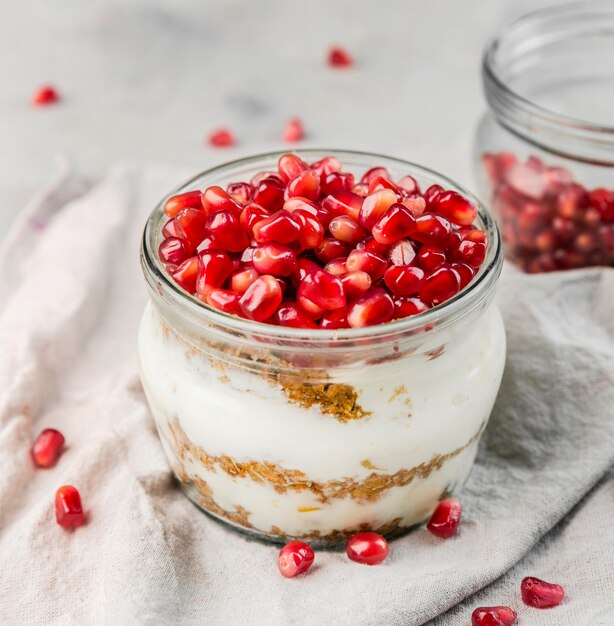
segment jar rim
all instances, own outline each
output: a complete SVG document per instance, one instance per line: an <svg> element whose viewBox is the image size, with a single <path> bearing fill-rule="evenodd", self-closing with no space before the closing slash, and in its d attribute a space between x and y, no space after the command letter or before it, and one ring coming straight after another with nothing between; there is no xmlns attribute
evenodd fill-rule
<svg viewBox="0 0 614 626"><path fill-rule="evenodd" d="M384 339L406 333L416 333L434 327L439 329L476 308L491 295L502 268L503 258L500 232L494 218L475 195L451 179L433 170L405 160L375 153L352 150L315 148L263 153L230 161L206 170L192 177L167 194L155 207L148 218L144 229L140 255L142 269L151 292L166 300L171 307L204 324L221 326L227 331L248 335L254 335L282 341L335 344L365 339ZM279 157L290 152L312 162L328 155L342 159L365 158L365 167L371 167L375 164L402 167L410 174L433 180L461 193L478 206L478 223L487 232L488 244L485 260L472 281L450 299L422 313L382 324L359 328L337 329L305 329L279 326L242 318L216 309L192 296L173 281L159 258L157 241L160 234L164 203L171 196L187 190L215 175L230 174L238 167L251 166L262 169L263 162L276 163Z"/></svg>
<svg viewBox="0 0 614 626"><path fill-rule="evenodd" d="M482 76L486 98L499 122L510 131L537 146L565 157L600 165L611 165L614 161L614 125L605 124L558 112L540 104L521 94L508 83L503 75L505 68L528 51L542 50L551 43L575 39L580 34L584 35L591 34L611 37L614 43L614 4L606 0L589 0L548 7L529 12L505 26L486 44L482 58ZM517 45L506 63L499 58L499 52L506 44L513 47L517 38L523 45Z"/></svg>

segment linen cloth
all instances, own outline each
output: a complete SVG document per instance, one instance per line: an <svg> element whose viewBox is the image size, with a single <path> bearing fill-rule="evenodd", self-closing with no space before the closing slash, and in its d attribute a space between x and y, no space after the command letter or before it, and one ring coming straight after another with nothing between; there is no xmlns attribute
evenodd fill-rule
<svg viewBox="0 0 614 626"><path fill-rule="evenodd" d="M0 250L0 624L232 624L346 624L400 626L469 624L471 611L478 605L509 604L519 612L519 625L614 625L614 477L610 470L614 457L614 270L596 269L528 276L506 267L497 293L508 337L508 356L502 387L470 478L460 494L465 510L459 536L444 542L422 529L393 541L388 561L374 568L351 563L342 552L320 551L309 575L289 581L276 572L277 548L239 536L201 513L180 492L166 463L141 389L136 364L136 331L147 296L137 257L144 220L157 200L182 177L164 168L121 166L93 185L64 166L54 181L27 206ZM542 611L523 606L518 585L525 574L564 584L568 596L559 608ZM79 487L88 517L87 525L68 532L55 524L53 505L55 489L65 483ZM35 469L27 452L34 437L43 427L56 427L66 435L67 447L55 469Z"/></svg>

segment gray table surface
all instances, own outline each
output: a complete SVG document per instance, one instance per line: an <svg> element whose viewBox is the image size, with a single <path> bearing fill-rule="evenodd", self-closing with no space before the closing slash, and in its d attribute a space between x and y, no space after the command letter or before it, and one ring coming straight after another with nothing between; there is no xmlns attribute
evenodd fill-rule
<svg viewBox="0 0 614 626"><path fill-rule="evenodd" d="M528 10L550 3L540 0L359 0L312 0L308 2L240 2L173 0L33 0L6 5L0 27L0 239L30 196L54 174L56 156L65 155L80 172L97 178L118 161L177 164L183 171L199 171L215 163L265 150L284 148L280 136L285 121L296 114L303 119L309 135L301 146L350 148L386 153L424 164L472 187L471 154L473 130L484 108L480 77L481 50L486 40L503 24ZM356 56L356 67L350 71L333 71L323 62L329 45L341 43ZM65 98L59 106L36 109L28 102L37 86L49 82L57 86ZM223 125L232 128L239 139L236 148L221 150L208 147L203 140L211 129Z"/></svg>

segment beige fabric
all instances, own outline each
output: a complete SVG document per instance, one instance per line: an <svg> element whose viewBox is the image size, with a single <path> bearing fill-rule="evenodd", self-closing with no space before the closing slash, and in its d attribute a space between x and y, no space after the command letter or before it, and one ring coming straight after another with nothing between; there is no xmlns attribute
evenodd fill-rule
<svg viewBox="0 0 614 626"><path fill-rule="evenodd" d="M318 552L312 573L298 580L281 579L275 568L276 548L239 537L200 513L176 488L164 458L142 393L136 369L135 336L146 295L137 257L143 221L156 200L182 177L175 171L124 167L92 186L65 169L28 207L0 249L0 547L0 624L299 624L418 625L435 618L438 625L467 624L473 606L506 603L518 609L523 626L606 625L614 624L614 478L606 476L614 457L614 271L597 269L541 276L525 276L508 267L501 281L499 298L507 326L509 355L502 389L470 480L461 495L466 510L459 537L443 542L420 530L393 542L387 563L371 568L350 563L342 553ZM563 583L569 595L562 607L545 612L523 607L518 595L519 580L530 574ZM90 523L69 533L53 521L54 489L67 482L80 488ZM58 427L66 436L68 447L55 469L35 471L27 453L32 439L41 428Z"/></svg>

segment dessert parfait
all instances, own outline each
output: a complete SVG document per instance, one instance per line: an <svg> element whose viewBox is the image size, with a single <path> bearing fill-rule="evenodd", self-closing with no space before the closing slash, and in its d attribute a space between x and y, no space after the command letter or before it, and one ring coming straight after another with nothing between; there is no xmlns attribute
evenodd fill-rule
<svg viewBox="0 0 614 626"><path fill-rule="evenodd" d="M502 261L498 231L490 216L471 195L446 178L411 163L366 153L300 151L292 154L269 154L229 163L199 175L168 196L154 210L143 233L142 264L151 295L139 332L141 379L168 459L187 495L206 512L246 532L281 542L293 537L324 544L335 543L360 530L373 530L390 537L427 520L439 501L456 492L468 476L500 384L505 357L505 337L501 317L492 300Z"/></svg>

